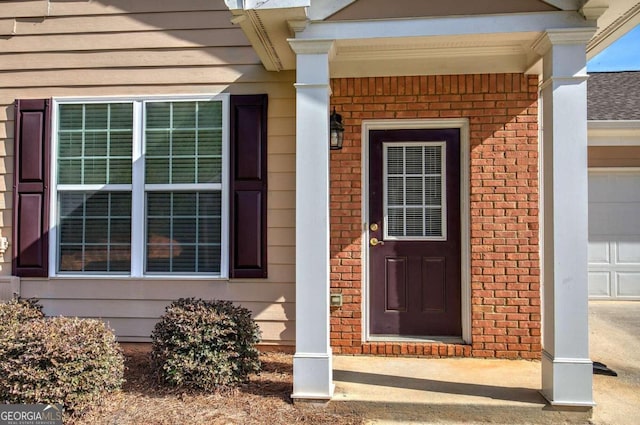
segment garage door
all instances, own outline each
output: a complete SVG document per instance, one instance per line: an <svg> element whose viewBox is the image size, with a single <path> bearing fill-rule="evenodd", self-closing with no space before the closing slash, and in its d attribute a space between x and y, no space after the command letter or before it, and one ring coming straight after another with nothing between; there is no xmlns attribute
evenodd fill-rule
<svg viewBox="0 0 640 425"><path fill-rule="evenodd" d="M640 299L640 172L598 172L594 171L589 173L589 293L591 298L622 299Z"/></svg>

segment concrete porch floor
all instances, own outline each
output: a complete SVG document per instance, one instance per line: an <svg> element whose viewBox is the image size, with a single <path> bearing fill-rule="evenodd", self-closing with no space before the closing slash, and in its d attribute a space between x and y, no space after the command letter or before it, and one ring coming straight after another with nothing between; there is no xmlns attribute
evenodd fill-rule
<svg viewBox="0 0 640 425"><path fill-rule="evenodd" d="M525 361L473 359L432 359L356 356L334 356L334 381L336 389L331 406L337 410L353 410L362 412L372 423L412 423L417 424L446 423L467 424L471 423L516 424L596 424L601 425L636 424L640 415L640 302L591 302L590 307L590 346L592 359L604 363L619 373L618 377L594 375L594 396L597 406L591 411L578 410L560 411L547 405L540 393L540 362Z"/></svg>

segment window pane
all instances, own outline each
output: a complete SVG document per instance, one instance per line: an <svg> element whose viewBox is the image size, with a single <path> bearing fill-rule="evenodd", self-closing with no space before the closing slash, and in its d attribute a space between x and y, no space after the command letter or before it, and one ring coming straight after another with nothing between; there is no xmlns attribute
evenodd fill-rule
<svg viewBox="0 0 640 425"><path fill-rule="evenodd" d="M101 192L97 193L81 192L59 192L60 211L59 242L60 256L58 268L61 272L83 271L100 272L126 272L130 271L131 245L131 194L126 192Z"/></svg>
<svg viewBox="0 0 640 425"><path fill-rule="evenodd" d="M59 106L58 157L58 184L104 184L108 183L123 184L131 184L131 164L133 116L133 108L131 103L119 104L103 104L63 104ZM116 168L111 168L110 164L114 164Z"/></svg>
<svg viewBox="0 0 640 425"><path fill-rule="evenodd" d="M221 199L220 192L147 192L147 203L146 272L197 273L205 273L220 272L221 219Z"/></svg>
<svg viewBox="0 0 640 425"><path fill-rule="evenodd" d="M146 184L178 184L221 183L222 133L222 101L194 101L192 102L146 102L145 152Z"/></svg>
<svg viewBox="0 0 640 425"><path fill-rule="evenodd" d="M83 105L71 104L64 104L59 106L59 128L61 131L68 130L81 130L83 127Z"/></svg>
<svg viewBox="0 0 640 425"><path fill-rule="evenodd" d="M200 130L198 133L198 154L204 156L221 157L222 153L222 132L219 130Z"/></svg>
<svg viewBox="0 0 640 425"><path fill-rule="evenodd" d="M177 184L182 183L196 183L195 174L195 158L176 158L174 157L171 162L172 175L172 179L171 183Z"/></svg>

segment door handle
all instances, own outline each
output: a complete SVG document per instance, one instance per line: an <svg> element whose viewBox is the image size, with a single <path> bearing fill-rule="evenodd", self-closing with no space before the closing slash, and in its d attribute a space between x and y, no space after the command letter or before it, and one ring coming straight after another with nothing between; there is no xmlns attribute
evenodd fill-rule
<svg viewBox="0 0 640 425"><path fill-rule="evenodd" d="M370 240L370 245L373 246L380 245L384 245L384 241L378 240L377 238L373 237Z"/></svg>

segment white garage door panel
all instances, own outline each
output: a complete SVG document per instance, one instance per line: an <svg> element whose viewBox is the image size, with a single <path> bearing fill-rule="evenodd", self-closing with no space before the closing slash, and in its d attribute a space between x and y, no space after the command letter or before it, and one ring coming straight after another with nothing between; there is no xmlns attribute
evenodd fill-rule
<svg viewBox="0 0 640 425"><path fill-rule="evenodd" d="M620 264L633 264L637 265L640 264L640 242L618 242L618 255L617 262Z"/></svg>
<svg viewBox="0 0 640 425"><path fill-rule="evenodd" d="M589 293L592 298L628 299L640 299L640 172L592 172L589 176Z"/></svg>
<svg viewBox="0 0 640 425"><path fill-rule="evenodd" d="M640 271L635 272L617 273L618 293L618 297L638 297L638 288L640 285Z"/></svg>
<svg viewBox="0 0 640 425"><path fill-rule="evenodd" d="M590 241L588 248L588 259L590 264L605 264L605 265L610 263L610 255L609 242L599 241L594 242Z"/></svg>
<svg viewBox="0 0 640 425"><path fill-rule="evenodd" d="M611 285L610 272L589 272L589 288L590 296L596 298L605 297L607 298L611 296L610 291Z"/></svg>

